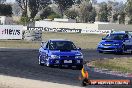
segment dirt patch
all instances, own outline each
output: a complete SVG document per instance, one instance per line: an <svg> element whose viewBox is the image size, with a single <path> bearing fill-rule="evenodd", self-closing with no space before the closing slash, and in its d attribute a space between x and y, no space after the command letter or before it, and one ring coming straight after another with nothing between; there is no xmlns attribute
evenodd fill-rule
<svg viewBox="0 0 132 88"><path fill-rule="evenodd" d="M27 79L23 78L15 77L8 76L0 75L0 88L43 88L41 87L46 88L63 88L61 87L66 88L80 88L82 87L68 85L64 84L53 83L51 82L42 81Z"/></svg>

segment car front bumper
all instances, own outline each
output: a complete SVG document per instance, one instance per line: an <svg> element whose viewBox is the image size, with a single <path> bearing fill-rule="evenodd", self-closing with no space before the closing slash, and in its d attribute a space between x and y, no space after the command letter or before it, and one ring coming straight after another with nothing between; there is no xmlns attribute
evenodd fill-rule
<svg viewBox="0 0 132 88"><path fill-rule="evenodd" d="M120 52L121 50L121 46L98 46L97 49L97 51L108 52Z"/></svg>
<svg viewBox="0 0 132 88"><path fill-rule="evenodd" d="M74 66L79 65L83 65L83 59L49 59L49 64L54 65L70 65Z"/></svg>

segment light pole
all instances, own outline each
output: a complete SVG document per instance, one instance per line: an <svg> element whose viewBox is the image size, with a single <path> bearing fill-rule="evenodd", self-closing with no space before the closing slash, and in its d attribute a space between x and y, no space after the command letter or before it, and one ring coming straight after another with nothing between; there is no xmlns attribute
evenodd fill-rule
<svg viewBox="0 0 132 88"><path fill-rule="evenodd" d="M27 8L28 4L27 0L25 0L25 12L26 10L25 17L25 24L27 27L28 17Z"/></svg>

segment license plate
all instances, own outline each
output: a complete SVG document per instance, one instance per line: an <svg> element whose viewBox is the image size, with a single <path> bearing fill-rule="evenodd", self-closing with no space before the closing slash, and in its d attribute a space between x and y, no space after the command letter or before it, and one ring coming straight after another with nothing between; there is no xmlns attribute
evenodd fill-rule
<svg viewBox="0 0 132 88"><path fill-rule="evenodd" d="M64 60L64 63L72 63L72 60Z"/></svg>

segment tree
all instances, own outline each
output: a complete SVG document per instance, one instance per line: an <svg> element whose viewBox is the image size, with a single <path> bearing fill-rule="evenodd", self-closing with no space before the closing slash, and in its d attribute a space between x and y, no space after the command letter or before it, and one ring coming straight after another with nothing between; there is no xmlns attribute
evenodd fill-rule
<svg viewBox="0 0 132 88"><path fill-rule="evenodd" d="M116 13L113 15L113 22L117 22L118 20L118 15L120 14Z"/></svg>
<svg viewBox="0 0 132 88"><path fill-rule="evenodd" d="M46 7L46 9L45 7L43 11L41 15L40 13L40 18L43 19L47 18L52 12L52 9L50 7Z"/></svg>
<svg viewBox="0 0 132 88"><path fill-rule="evenodd" d="M81 2L81 0L75 0L75 4L80 4Z"/></svg>
<svg viewBox="0 0 132 88"><path fill-rule="evenodd" d="M97 4L97 0L91 0L92 2L92 4Z"/></svg>
<svg viewBox="0 0 132 88"><path fill-rule="evenodd" d="M96 11L94 7L92 10L92 12L90 12L88 20L90 23L94 23L95 22L96 14L97 16Z"/></svg>
<svg viewBox="0 0 132 88"><path fill-rule="evenodd" d="M99 20L102 22L108 22L108 18L109 12L107 6L107 4L103 2L101 5L101 8L99 14Z"/></svg>
<svg viewBox="0 0 132 88"><path fill-rule="evenodd" d="M91 14L93 10L93 8L91 2L88 0L83 0L79 6L79 10L78 10L80 21L84 23L89 22Z"/></svg>
<svg viewBox="0 0 132 88"><path fill-rule="evenodd" d="M29 4L28 4L31 15L30 13L30 16L33 21L35 17L39 10L41 10L47 7L51 2L50 0L29 0Z"/></svg>
<svg viewBox="0 0 132 88"><path fill-rule="evenodd" d="M77 15L78 16L77 12L73 9L71 10L67 10L65 13L65 14L68 18L69 19L76 19Z"/></svg>
<svg viewBox="0 0 132 88"><path fill-rule="evenodd" d="M12 8L13 12L12 10L13 14L13 15L18 16L22 15L22 13L21 9L17 3L13 3ZM16 9L16 7L17 7L17 8Z"/></svg>
<svg viewBox="0 0 132 88"><path fill-rule="evenodd" d="M119 24L125 24L125 14L126 16L125 12L121 12L120 14L119 12Z"/></svg>
<svg viewBox="0 0 132 88"><path fill-rule="evenodd" d="M28 1L26 0L16 0L16 1L22 10L22 17L26 17L27 15L27 5Z"/></svg>
<svg viewBox="0 0 132 88"><path fill-rule="evenodd" d="M29 0L28 7L29 5L30 17L32 20L33 22L34 18L38 12L39 8L39 1L41 0Z"/></svg>
<svg viewBox="0 0 132 88"><path fill-rule="evenodd" d="M19 5L23 11L23 12L22 16L27 17L27 9L29 6L29 10L31 14L30 13L30 17L33 21L34 19L34 18L39 11L39 10L44 8L50 4L52 2L49 0L16 0Z"/></svg>
<svg viewBox="0 0 132 88"><path fill-rule="evenodd" d="M65 10L70 7L74 4L75 0L53 0L58 6L60 10L60 12L63 18L64 12Z"/></svg>
<svg viewBox="0 0 132 88"><path fill-rule="evenodd" d="M0 5L0 15L7 16L11 16L12 14L12 9L11 5L1 4Z"/></svg>
<svg viewBox="0 0 132 88"><path fill-rule="evenodd" d="M54 20L52 19L56 18L61 18L60 15L54 12L53 12L46 18Z"/></svg>
<svg viewBox="0 0 132 88"><path fill-rule="evenodd" d="M132 24L132 0L127 0L126 9L127 14L130 19L128 23L131 24Z"/></svg>

